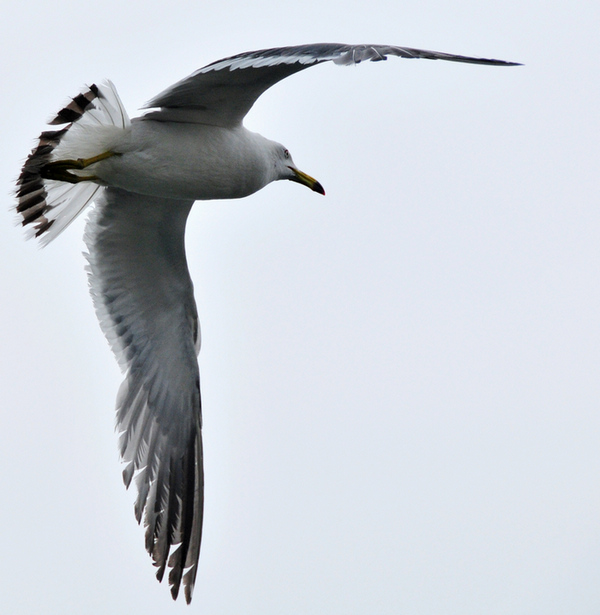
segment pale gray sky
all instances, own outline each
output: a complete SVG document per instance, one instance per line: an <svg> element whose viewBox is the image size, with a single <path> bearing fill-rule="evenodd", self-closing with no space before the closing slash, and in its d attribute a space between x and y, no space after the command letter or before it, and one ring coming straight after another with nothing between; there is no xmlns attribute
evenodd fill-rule
<svg viewBox="0 0 600 615"><path fill-rule="evenodd" d="M4 530L0 575L0 604L4 615L139 613L390 615L597 614L600 610L600 272L598 3L442 1L413 3L373 0L360 7L329 1L192 4L188 2L58 2L7 3L2 9L0 40L3 62L1 190L6 196L0 231L1 335L0 523ZM112 78L131 114L154 94L210 61L247 50L308 42L388 43L523 62L525 67L503 68L396 59L352 68L318 66L278 84L259 101L245 124L289 147L298 166L324 183L326 198L282 181L243 201L197 204L188 224L187 245L203 332L201 358L207 491L203 549L194 602L172 603L167 586L157 583L120 476L112 411L121 376L95 319L83 267L82 218L43 251L14 227L11 192L21 164L48 117L84 84Z"/></svg>

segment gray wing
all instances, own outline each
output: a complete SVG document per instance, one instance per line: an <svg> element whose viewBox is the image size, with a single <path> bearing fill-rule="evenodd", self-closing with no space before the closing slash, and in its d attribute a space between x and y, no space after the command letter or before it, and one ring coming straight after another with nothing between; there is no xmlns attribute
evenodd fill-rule
<svg viewBox="0 0 600 615"><path fill-rule="evenodd" d="M126 465L122 475L127 488L134 476L138 491L134 512L139 523L144 515L146 531L146 548L152 557L160 582L168 563L171 592L176 599L183 577L186 601L190 602L196 574L200 547L203 510L203 477L201 427L201 409L198 366L199 332L196 308L184 250L184 233L186 221L193 202L143 196L107 187L86 227L91 292L102 328L126 375L117 399L117 428L120 434L120 453Z"/></svg>
<svg viewBox="0 0 600 615"><path fill-rule="evenodd" d="M160 107L170 109L192 109L200 115L203 121L220 125L234 125L240 123L259 96L271 86L288 76L312 66L329 61L342 65L351 65L366 61L385 61L389 55L405 58L420 58L468 63L506 66L517 64L499 60L478 58L396 46L374 45L352 45L323 43L268 49L243 53L211 63L165 90L146 104L145 108Z"/></svg>

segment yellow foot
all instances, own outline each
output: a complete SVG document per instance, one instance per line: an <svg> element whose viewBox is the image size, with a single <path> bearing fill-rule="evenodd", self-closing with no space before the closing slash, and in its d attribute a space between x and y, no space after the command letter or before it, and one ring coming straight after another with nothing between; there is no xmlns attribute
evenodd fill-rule
<svg viewBox="0 0 600 615"><path fill-rule="evenodd" d="M93 164L119 154L114 152L108 151L93 157L85 159L81 158L77 159L69 159L50 162L41 169L41 174L44 178L58 181L62 181L70 183L78 183L84 181L94 181L98 179L96 175L77 175L70 172L74 170L82 170Z"/></svg>

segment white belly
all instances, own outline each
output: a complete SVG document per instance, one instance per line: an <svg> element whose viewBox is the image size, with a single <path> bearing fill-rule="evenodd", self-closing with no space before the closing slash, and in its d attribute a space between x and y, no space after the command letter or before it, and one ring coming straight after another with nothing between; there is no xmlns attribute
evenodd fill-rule
<svg viewBox="0 0 600 615"><path fill-rule="evenodd" d="M103 183L137 193L172 198L190 198L196 200L238 198L246 196L262 188L273 179L269 163L260 144L264 138L241 127L227 128L198 124L167 122L139 119L132 122L131 131L112 149L119 154L94 165L93 171Z"/></svg>

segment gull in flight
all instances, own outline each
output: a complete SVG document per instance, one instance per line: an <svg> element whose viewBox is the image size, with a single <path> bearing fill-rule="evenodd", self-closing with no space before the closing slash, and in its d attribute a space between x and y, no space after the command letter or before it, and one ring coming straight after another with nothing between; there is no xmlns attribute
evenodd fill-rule
<svg viewBox="0 0 600 615"><path fill-rule="evenodd" d="M343 65L385 60L390 56L505 66L516 63L393 46L373 45L311 44L242 53L210 64L163 91L144 106L149 112L131 121L112 83L90 86L76 96L48 123L60 127L42 132L17 181L17 211L24 226L45 246L91 203L95 203L85 231L90 288L100 324L126 377L117 396L116 411L125 486L136 480L137 494L134 509L138 523L144 518L146 546L161 581L167 567L172 596L176 600L182 582L187 603L191 601L200 551L203 510L203 458L201 434L201 399L197 357L200 347L200 329L184 247L185 224L195 200L242 198L277 180L292 180L324 195L320 182L298 169L286 147L244 128L243 119L260 95L279 81L306 68L328 61Z"/></svg>

